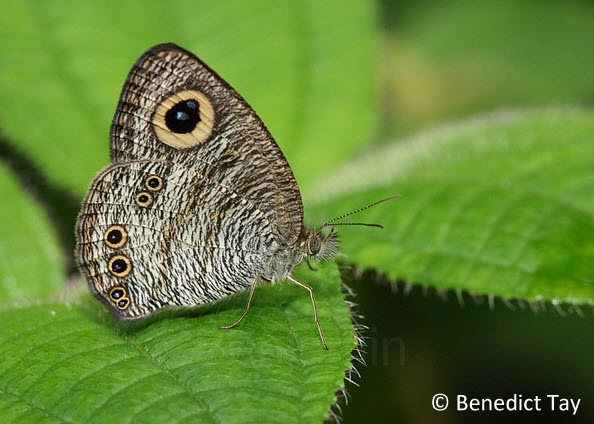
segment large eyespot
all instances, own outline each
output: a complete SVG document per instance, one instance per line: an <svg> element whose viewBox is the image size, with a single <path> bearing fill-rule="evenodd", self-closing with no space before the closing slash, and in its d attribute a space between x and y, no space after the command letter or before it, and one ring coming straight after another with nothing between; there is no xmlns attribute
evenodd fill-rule
<svg viewBox="0 0 594 424"><path fill-rule="evenodd" d="M128 235L125 229L121 226L117 225L112 225L114 226L109 227L105 233L104 237L104 241L109 247L114 248L118 248L122 246L126 243Z"/></svg>
<svg viewBox="0 0 594 424"><path fill-rule="evenodd" d="M143 207L148 207L152 204L154 199L152 194L148 192L140 192L136 195L135 200L138 206Z"/></svg>
<svg viewBox="0 0 594 424"><path fill-rule="evenodd" d="M109 271L116 277L125 277L130 273L132 268L130 260L126 256L122 255L114 255L110 260L108 264Z"/></svg>
<svg viewBox="0 0 594 424"><path fill-rule="evenodd" d="M145 180L145 184L148 190L153 191L158 191L162 189L163 187L163 180L160 176L156 175L151 175Z"/></svg>
<svg viewBox="0 0 594 424"><path fill-rule="evenodd" d="M152 122L157 136L161 142L177 149L185 149L198 145L209 138L213 130L215 113L210 100L204 93L196 90L185 90L170 96L159 105L153 117Z"/></svg>
<svg viewBox="0 0 594 424"><path fill-rule="evenodd" d="M120 286L116 286L110 290L109 296L113 301L117 301L122 298L126 297L126 289Z"/></svg>

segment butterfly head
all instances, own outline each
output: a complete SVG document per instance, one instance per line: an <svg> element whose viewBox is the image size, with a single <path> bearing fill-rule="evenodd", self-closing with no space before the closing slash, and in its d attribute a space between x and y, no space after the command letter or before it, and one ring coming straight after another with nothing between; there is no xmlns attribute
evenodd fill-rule
<svg viewBox="0 0 594 424"><path fill-rule="evenodd" d="M305 243L306 251L309 258L315 261L320 261L329 260L335 257L338 251L339 243L338 235L334 228L331 228L331 231L326 235L320 230L310 230L306 236Z"/></svg>
<svg viewBox="0 0 594 424"><path fill-rule="evenodd" d="M339 242L338 235L335 230L334 226L363 226L383 228L381 224L373 224L358 222L336 222L344 218L358 213L384 202L400 197L401 196L393 196L377 201L371 204L353 211L334 218L321 225L317 230L307 230L303 238L304 242L303 245L308 258L315 261L321 261L333 259L338 254ZM326 235L321 231L327 227L331 227L330 232Z"/></svg>

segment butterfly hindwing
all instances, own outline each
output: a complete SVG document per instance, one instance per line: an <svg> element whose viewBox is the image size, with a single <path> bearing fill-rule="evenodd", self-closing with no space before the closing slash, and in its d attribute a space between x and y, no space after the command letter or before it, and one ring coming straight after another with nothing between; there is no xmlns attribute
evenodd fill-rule
<svg viewBox="0 0 594 424"><path fill-rule="evenodd" d="M96 178L85 201L77 224L79 265L85 274L95 295L111 307L118 317L131 319L143 317L166 306L189 306L210 302L244 289L262 272L267 253L278 248L275 238L269 231L270 222L265 213L256 207L246 207L242 198L220 186L207 181L191 168L172 162L146 160L112 164ZM253 238L252 230L261 236Z"/></svg>

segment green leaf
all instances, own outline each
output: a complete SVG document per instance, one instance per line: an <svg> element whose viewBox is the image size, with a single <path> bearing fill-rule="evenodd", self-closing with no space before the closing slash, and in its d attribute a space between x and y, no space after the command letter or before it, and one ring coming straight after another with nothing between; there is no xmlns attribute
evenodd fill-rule
<svg viewBox="0 0 594 424"><path fill-rule="evenodd" d="M236 1L226 2L179 0L174 3L152 0L141 4L112 0L97 2L66 0L47 2L27 2L8 0L3 3L0 19L0 109L0 126L12 142L24 150L58 182L82 195L98 171L108 163L108 140L109 128L123 82L134 61L150 46L163 42L175 42L196 53L226 79L250 102L276 137L296 171L298 181L304 185L344 159L369 137L376 120L373 48L373 8L370 2L359 0L320 2L312 0L279 4L275 1L253 2Z"/></svg>
<svg viewBox="0 0 594 424"><path fill-rule="evenodd" d="M149 423L182 422L322 422L335 398L335 392L343 386L344 371L350 366L351 351L356 345L352 324L340 289L341 282L336 265L330 264L316 272L298 272L295 277L314 286L322 324L330 350L323 348L318 336L308 292L290 283L274 286L264 285L257 288L251 310L239 326L229 330L219 329L235 320L245 305L245 294L223 302L198 315L194 312L173 313L141 325L126 325L118 323L94 300L75 305L49 304L0 311L4 329L0 337L0 422L62 422L73 423L138 422Z"/></svg>
<svg viewBox="0 0 594 424"><path fill-rule="evenodd" d="M82 195L97 172L107 164L109 126L125 76L138 56L153 44L173 41L194 52L213 67L247 99L273 132L295 169L300 184L305 185L351 154L368 138L376 121L373 46L373 9L370 2L358 0L343 2L288 2L280 7L277 2L216 2L181 0L172 4L152 0L137 4L111 0L104 2L77 2L70 0L36 3L7 1L0 16L0 108L0 126L13 146L41 168L52 184ZM340 289L341 282L335 264L314 272L296 273L299 278L315 287L321 321L330 349L324 350L318 336L308 292L291 284L258 288L252 309L240 327L225 332L218 327L233 322L245 306L246 294L196 312L168 312L135 326L117 323L100 304L86 296L72 305L44 302L33 305L4 306L0 313L5 322L0 337L0 422L240 422L251 421L320 422L328 416L336 391L342 388L355 342L353 326ZM60 286L44 282L53 275L27 258L27 284L57 295ZM34 258L41 250L29 242L27 253ZM357 117L356 126L343 125ZM5 257L17 258L13 249ZM50 263L59 264L57 253ZM35 224L24 230L34 232ZM333 150L332 157L321 154Z"/></svg>
<svg viewBox="0 0 594 424"><path fill-rule="evenodd" d="M421 134L409 140L378 149L355 161L322 181L311 193L316 193L318 205L313 212L330 218L392 194L401 194L403 198L373 208L356 219L384 224L385 230L361 228L344 230L342 251L348 262L385 271L392 278L448 289L466 290L473 294L492 294L506 298L594 304L594 122L594 112L590 109L552 108L527 112L504 112L483 118L466 120L457 125Z"/></svg>
<svg viewBox="0 0 594 424"><path fill-rule="evenodd" d="M0 302L13 301L21 301L25 299L41 298L56 294L65 281L65 274L58 242L43 211L24 191L22 186L17 182L4 165L0 165L0 196L3 205L0 210Z"/></svg>

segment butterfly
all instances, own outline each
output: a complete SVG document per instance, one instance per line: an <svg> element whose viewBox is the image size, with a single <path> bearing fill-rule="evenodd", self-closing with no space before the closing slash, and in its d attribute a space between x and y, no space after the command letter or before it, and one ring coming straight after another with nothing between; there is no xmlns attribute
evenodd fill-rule
<svg viewBox="0 0 594 424"><path fill-rule="evenodd" d="M322 343L327 346L319 321L313 288L291 276L293 268L305 260L326 260L335 257L339 246L337 234L333 228L326 234L321 230L336 220L316 230L304 226L301 194L291 167L269 131L248 103L223 79L192 53L174 44L161 44L151 48L137 60L126 79L111 127L110 140L111 164L94 179L77 220L77 262L93 294L121 320L140 319L164 308L205 304L250 289L247 307L236 322L223 328L231 328L240 322L249 309L256 286L261 280L273 283L287 279L309 291L314 310L314 316Z"/></svg>

